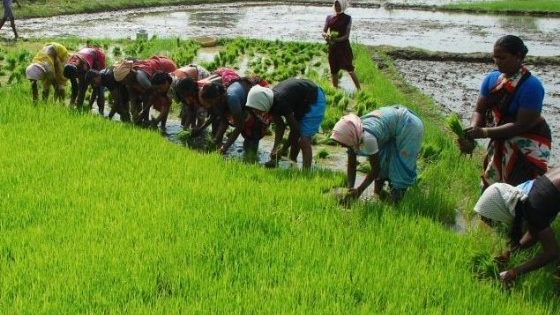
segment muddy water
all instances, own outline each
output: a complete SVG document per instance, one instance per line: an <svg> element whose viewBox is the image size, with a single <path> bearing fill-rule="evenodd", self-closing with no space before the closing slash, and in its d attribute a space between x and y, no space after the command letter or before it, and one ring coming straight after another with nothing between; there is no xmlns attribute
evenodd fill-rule
<svg viewBox="0 0 560 315"><path fill-rule="evenodd" d="M156 35L162 37L189 37L202 34L233 37L238 36L263 39L322 41L320 34L325 18L332 10L331 6L297 5L282 5L266 3L244 3L242 4L219 4L152 8L90 14L69 15L62 18L49 18L18 20L18 27L24 36L55 36L72 35L81 37L108 38L134 38L139 29L145 29L149 35ZM530 48L529 54L543 56L558 55L560 50L560 19L519 16L508 16L478 15L396 9L354 7L347 11L353 17L352 40L369 45L378 45L385 44L400 47L411 46L436 51L459 52L488 52L497 38L508 33L521 34ZM2 35L9 30L2 30Z"/></svg>
<svg viewBox="0 0 560 315"><path fill-rule="evenodd" d="M467 123L477 100L479 87L485 74L494 69L493 64L457 62L443 62L408 60L396 60L395 62L400 71L404 74L406 80L434 99L440 106L443 113L458 112L466 124ZM551 127L553 139L552 160L552 166L560 166L560 152L558 148L560 136L560 66L535 66L527 65L531 72L539 77L545 86L546 92L543 108L543 114Z"/></svg>

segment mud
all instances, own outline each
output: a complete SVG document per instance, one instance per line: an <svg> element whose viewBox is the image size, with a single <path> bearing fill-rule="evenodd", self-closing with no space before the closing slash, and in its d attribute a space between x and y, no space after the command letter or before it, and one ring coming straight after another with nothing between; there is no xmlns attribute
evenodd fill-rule
<svg viewBox="0 0 560 315"><path fill-rule="evenodd" d="M323 41L320 34L326 16L332 13L332 8L328 6L266 3L245 3L241 4L213 4L139 9L100 13L69 15L62 18L37 18L18 21L18 28L23 36L43 37L48 36L71 36L100 38L134 38L139 29L145 29L150 36L186 38L199 35L210 35L230 37L242 36L251 38L311 41ZM525 41L530 48L529 55L542 56L557 55L559 51L560 33L560 19L542 17L477 15L462 13L451 13L398 9L390 10L383 7L376 8L353 7L347 11L353 18L351 40L368 45L389 45L399 47L414 47L435 51L458 52L488 52L497 38L506 33L522 34ZM7 29L1 31L2 36L9 36Z"/></svg>
<svg viewBox="0 0 560 315"><path fill-rule="evenodd" d="M406 81L419 89L425 94L433 98L445 115L456 111L467 124L476 102L480 85L486 73L495 69L492 63L477 63L453 61L442 62L421 60L395 60L395 64L403 74ZM560 150L558 150L558 140L560 136L560 66L556 65L541 66L537 65L527 65L531 72L540 78L545 87L546 91L543 107L543 116L547 119L552 131L553 144L551 166L560 166Z"/></svg>

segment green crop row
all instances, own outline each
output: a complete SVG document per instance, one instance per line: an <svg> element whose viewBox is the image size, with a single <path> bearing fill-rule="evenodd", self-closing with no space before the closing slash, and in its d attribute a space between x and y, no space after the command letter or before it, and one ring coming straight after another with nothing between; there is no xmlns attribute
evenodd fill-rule
<svg viewBox="0 0 560 315"><path fill-rule="evenodd" d="M50 102L32 106L28 83L22 81L0 89L0 190L0 314L131 313L135 314L226 313L501 314L555 314L560 310L552 278L553 266L522 277L510 291L504 291L493 278L496 273L489 261L492 254L503 248L504 242L483 228L468 228L466 234L456 234L448 225L453 224L457 209L470 209L477 196L478 161L460 156L453 140L432 100L404 83L390 60L383 52L357 45L355 67L364 91L350 96L328 87L328 78L315 78L326 90L333 104L347 104L337 115L361 108L364 112L380 106L398 103L409 106L425 123L425 144L420 161L421 178L397 207L369 200L344 210L327 191L344 183L342 174L323 171L270 170L234 161L224 161L218 154L200 154L169 143L153 132L79 113ZM156 40L144 48L146 53L169 52L175 41ZM372 55L388 65L381 71L373 61ZM81 46L80 41L60 40L71 48ZM122 41L107 44L125 49L130 43ZM515 263L527 258L522 255L515 258ZM34 51L29 46L13 48Z"/></svg>

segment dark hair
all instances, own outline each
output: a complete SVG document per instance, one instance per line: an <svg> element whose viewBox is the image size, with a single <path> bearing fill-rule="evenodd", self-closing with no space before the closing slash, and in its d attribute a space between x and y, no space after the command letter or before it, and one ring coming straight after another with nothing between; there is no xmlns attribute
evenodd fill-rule
<svg viewBox="0 0 560 315"><path fill-rule="evenodd" d="M77 76L78 69L77 69L76 65L72 64L67 64L64 66L63 73L63 74L66 78L71 79L76 78Z"/></svg>
<svg viewBox="0 0 560 315"><path fill-rule="evenodd" d="M521 55L522 59L524 59L528 52L528 48L527 48L522 40L518 36L510 35L506 35L496 40L495 46L498 46L504 49L509 53L513 55Z"/></svg>
<svg viewBox="0 0 560 315"><path fill-rule="evenodd" d="M101 78L101 84L106 87L110 90L117 88L122 83L117 82L114 77L112 68L107 68L100 71L99 74Z"/></svg>
<svg viewBox="0 0 560 315"><path fill-rule="evenodd" d="M197 94L199 90L198 85L193 79L189 78L183 78L179 80L175 89L176 96L180 99L182 95L189 94Z"/></svg>
<svg viewBox="0 0 560 315"><path fill-rule="evenodd" d="M170 84L172 83L172 78L168 73L160 71L158 71L154 73L150 81L152 85L160 85L165 83L166 82Z"/></svg>
<svg viewBox="0 0 560 315"><path fill-rule="evenodd" d="M205 84L202 88L202 90L200 95L202 99L206 99L206 100L218 98L221 95L225 94L226 90L224 86L220 83L216 82L212 82Z"/></svg>

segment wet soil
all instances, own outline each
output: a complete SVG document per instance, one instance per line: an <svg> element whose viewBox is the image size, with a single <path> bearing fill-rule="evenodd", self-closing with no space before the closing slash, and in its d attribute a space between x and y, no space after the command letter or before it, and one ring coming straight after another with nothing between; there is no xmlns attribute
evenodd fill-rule
<svg viewBox="0 0 560 315"><path fill-rule="evenodd" d="M42 18L19 20L17 25L22 35L35 37L72 35L80 37L107 38L134 38L139 29L145 29L150 36L187 38L198 35L212 35L230 37L242 36L251 38L310 41L323 41L320 34L326 16L332 13L331 6L265 3L232 3L149 8L98 13L70 15L58 19ZM376 8L353 7L348 10L353 19L351 40L368 45L390 45L398 47L414 47L435 51L458 52L489 52L498 36L509 33L521 34L530 49L529 55L542 56L558 55L560 38L560 19L542 17L477 15L462 13L452 13L396 9L390 10L383 7ZM8 30L1 30L2 36L9 36Z"/></svg>
<svg viewBox="0 0 560 315"><path fill-rule="evenodd" d="M395 63L407 82L413 85L434 99L440 107L443 114L447 115L452 112L457 112L466 124L473 110L478 96L479 88L485 74L495 69L492 63L448 61L407 60L396 59ZM560 135L560 65L532 65L527 66L533 74L539 77L545 86L546 92L543 107L543 114L552 130L553 145L551 162L552 166L560 166L560 151L557 146Z"/></svg>

